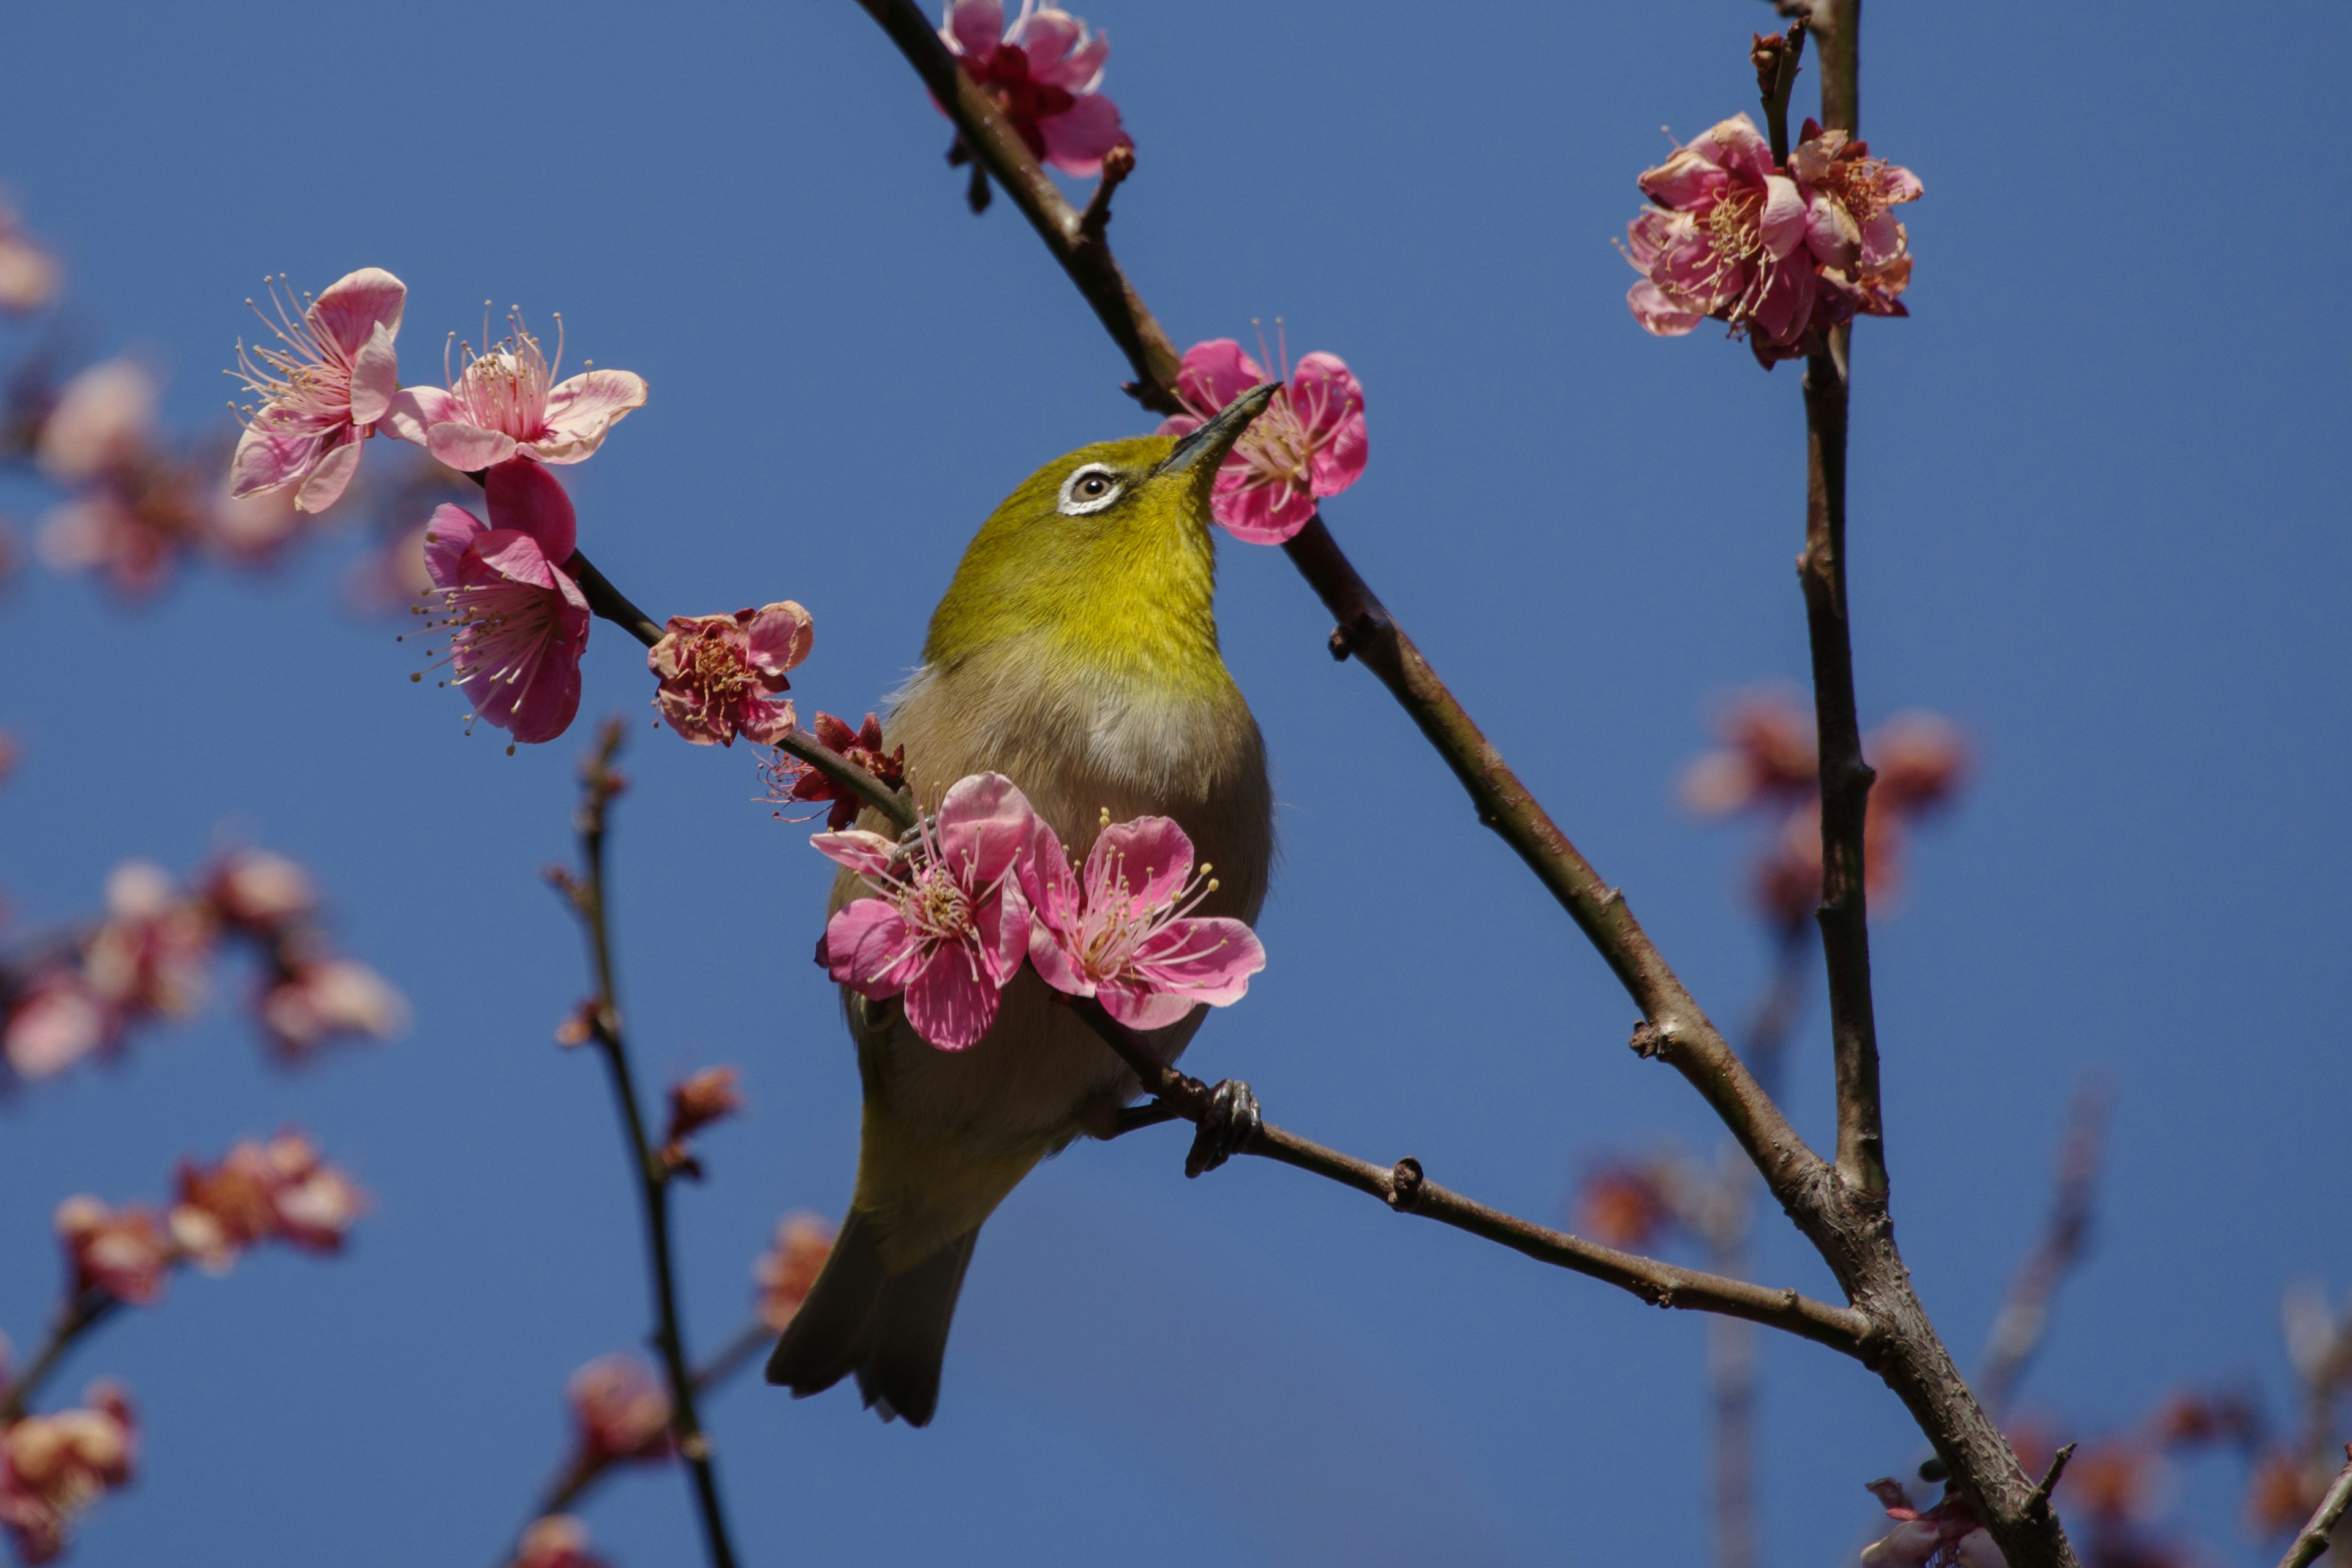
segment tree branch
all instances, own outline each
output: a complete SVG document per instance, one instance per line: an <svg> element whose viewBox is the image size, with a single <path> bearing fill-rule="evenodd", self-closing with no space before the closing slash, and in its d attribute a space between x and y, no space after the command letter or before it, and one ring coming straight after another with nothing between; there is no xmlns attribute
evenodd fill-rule
<svg viewBox="0 0 2352 1568"><path fill-rule="evenodd" d="M1420 1215L1500 1244L1538 1260L1619 1287L1652 1305L1718 1313L1763 1323L1859 1358L1873 1326L1864 1313L1804 1298L1793 1289L1778 1290L1612 1248L1506 1214L1427 1180L1419 1163L1409 1157L1386 1168L1328 1148L1272 1125L1260 1122L1235 1150L1292 1166L1379 1198L1398 1213ZM1144 1037L1110 1018L1098 1003L1087 998L1071 1005L1138 1076L1161 1109L1196 1125L1210 1112L1211 1088L1161 1062Z"/></svg>
<svg viewBox="0 0 2352 1568"><path fill-rule="evenodd" d="M2099 1170L2105 1124L2111 1097L2105 1083L2093 1079L2076 1088L2061 1146L2053 1207L2042 1238L2020 1268L1990 1332L1984 1365L1976 1383L1979 1402L1995 1421L2003 1414L2025 1369L2042 1342L2056 1289L2083 1254L2087 1240Z"/></svg>
<svg viewBox="0 0 2352 1568"><path fill-rule="evenodd" d="M668 1205L670 1168L654 1152L632 1078L620 1022L608 912L604 855L609 805L624 786L611 765L621 746L622 728L618 720L607 720L582 768L583 794L575 822L582 847L583 876L566 889L588 936L594 982L593 1036L607 1066L639 1192L656 1312L655 1338L670 1387L672 1436L688 1470L712 1568L735 1568L736 1562L718 1490L711 1446L697 1414L695 1384L688 1367L669 1234Z"/></svg>
<svg viewBox="0 0 2352 1568"><path fill-rule="evenodd" d="M46 1340L28 1363L21 1375L0 1394L0 1428L27 1415L31 1403L71 1348L87 1333L113 1314L123 1304L119 1299L100 1290L89 1290L61 1304Z"/></svg>
<svg viewBox="0 0 2352 1568"><path fill-rule="evenodd" d="M2347 1464L2339 1472L2315 1511L2281 1560L2280 1568L2306 1568L2327 1550L2334 1533L2352 1507L2352 1444L2346 1444Z"/></svg>

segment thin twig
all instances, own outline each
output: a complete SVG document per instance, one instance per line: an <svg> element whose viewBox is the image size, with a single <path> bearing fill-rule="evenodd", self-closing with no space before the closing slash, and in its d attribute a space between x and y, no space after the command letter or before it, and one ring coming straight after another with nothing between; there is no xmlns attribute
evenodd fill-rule
<svg viewBox="0 0 2352 1568"><path fill-rule="evenodd" d="M2282 1559L2279 1568L2306 1568L2328 1549L2332 1536L2352 1507L2352 1443L2346 1444L2347 1461L2308 1521L2299 1532Z"/></svg>
<svg viewBox="0 0 2352 1568"><path fill-rule="evenodd" d="M0 1427L14 1422L27 1415L33 1400L72 1347L87 1333L111 1316L123 1303L117 1298L100 1290L87 1290L61 1305L47 1337L16 1380L0 1396Z"/></svg>
<svg viewBox="0 0 2352 1568"><path fill-rule="evenodd" d="M677 1452L687 1464L712 1568L734 1568L736 1561L719 1494L710 1443L699 1421L684 1342L668 1225L669 1168L654 1152L631 1075L620 1018L609 921L604 859L608 806L622 786L611 764L620 747L623 729L617 720L605 721L597 743L583 764L583 797L576 817L584 876L569 889L588 936L595 986L593 1033L606 1063L640 1195L656 1313L655 1339L669 1385L672 1433Z"/></svg>
<svg viewBox="0 0 2352 1568"><path fill-rule="evenodd" d="M2043 1341L2056 1289L2084 1253L2090 1227L2110 1091L2104 1080L2095 1079L2079 1085L2073 1097L2059 1157L2052 1213L2042 1239L2020 1268L1990 1335L1984 1366L1976 1382L1979 1401L1997 1421L2007 1408L2021 1376Z"/></svg>
<svg viewBox="0 0 2352 1568"><path fill-rule="evenodd" d="M1808 22L1799 18L1781 35L1755 35L1750 58L1757 71L1759 89L1766 115L1770 153L1775 164L1785 163L1789 153L1788 107L1799 71Z"/></svg>

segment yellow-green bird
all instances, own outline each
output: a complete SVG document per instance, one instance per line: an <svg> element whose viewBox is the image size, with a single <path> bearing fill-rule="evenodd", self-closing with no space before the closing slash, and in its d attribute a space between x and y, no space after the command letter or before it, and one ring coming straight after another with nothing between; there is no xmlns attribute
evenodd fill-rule
<svg viewBox="0 0 2352 1568"><path fill-rule="evenodd" d="M998 507L974 538L929 626L921 665L887 716L886 744L905 747L907 773L927 809L957 780L987 770L1007 774L1074 855L1085 856L1103 822L1155 814L1175 819L1219 878L1199 913L1255 921L1264 899L1273 846L1271 794L1260 731L1221 657L1213 608L1213 479L1227 450L1275 393L1270 384L1244 395L1189 436L1138 437L1085 447L1037 470ZM865 1091L860 1161L851 1207L822 1273L774 1350L766 1376L803 1397L854 1374L868 1405L919 1427L933 1416L950 1321L981 1224L1034 1165L1083 1133L1104 1134L1140 1089L1135 1076L1030 969L1022 970L986 1037L961 1053L937 1050L912 1032L900 1007L843 992ZM1183 1049L1207 1010L1150 1036L1170 1061ZM835 910L865 890L845 871L832 892ZM870 811L860 826L887 829Z"/></svg>

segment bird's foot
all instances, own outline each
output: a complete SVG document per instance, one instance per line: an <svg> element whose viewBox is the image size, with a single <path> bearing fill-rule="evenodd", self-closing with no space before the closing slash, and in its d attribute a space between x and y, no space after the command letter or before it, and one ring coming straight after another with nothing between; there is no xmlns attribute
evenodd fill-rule
<svg viewBox="0 0 2352 1568"><path fill-rule="evenodd" d="M1245 1145L1259 1131L1261 1121L1260 1105L1251 1087L1242 1080L1223 1079L1208 1090L1208 1108L1197 1124L1196 1135L1185 1162L1185 1173L1189 1179L1218 1167Z"/></svg>

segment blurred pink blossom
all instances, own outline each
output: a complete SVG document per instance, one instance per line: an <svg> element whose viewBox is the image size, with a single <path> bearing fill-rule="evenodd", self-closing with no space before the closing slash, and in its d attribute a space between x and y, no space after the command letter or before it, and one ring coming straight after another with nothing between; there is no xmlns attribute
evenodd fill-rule
<svg viewBox="0 0 2352 1568"><path fill-rule="evenodd" d="M576 524L572 503L551 473L528 458L510 458L491 468L485 480L488 525L462 508L444 504L433 515L426 543L426 566L442 596L444 614L436 627L449 631L448 658L454 683L472 700L478 716L524 742L542 742L562 734L576 714L581 690L579 664L589 634L590 610L574 580L562 568L576 548Z"/></svg>
<svg viewBox="0 0 2352 1568"><path fill-rule="evenodd" d="M106 917L84 952L82 974L93 994L108 1008L126 1016L188 1016L201 1005L208 991L207 966L215 946L215 928L205 901L184 895L161 868L142 859L120 864L110 875L105 889Z"/></svg>
<svg viewBox="0 0 2352 1568"><path fill-rule="evenodd" d="M273 1179L271 1193L278 1238L299 1250L322 1253L340 1251L350 1229L365 1210L368 1201L344 1171L325 1162L305 1134L289 1131L271 1139L262 1151Z"/></svg>
<svg viewBox="0 0 2352 1568"><path fill-rule="evenodd" d="M318 911L318 897L312 879L301 865L283 856L257 848L238 847L222 857L203 879L204 897L222 925L271 937L288 924L314 918Z"/></svg>
<svg viewBox="0 0 2352 1568"><path fill-rule="evenodd" d="M2006 1560L1964 1499L1953 1495L1923 1512L1911 1507L1901 1485L1888 1478L1867 1484L1896 1525L1886 1536L1864 1548L1859 1558L1864 1568L2006 1568Z"/></svg>
<svg viewBox="0 0 2352 1568"><path fill-rule="evenodd" d="M104 1492L128 1483L137 1457L136 1417L121 1386L101 1379L84 1391L85 1407L25 1417L0 1430L0 1529L6 1530L20 1563L36 1565L52 1561L64 1550L70 1527Z"/></svg>
<svg viewBox="0 0 2352 1568"><path fill-rule="evenodd" d="M246 427L230 464L232 496L239 498L296 485L295 507L305 513L323 510L343 494L358 467L361 445L384 416L399 384L395 340L404 307L405 287L390 272L371 266L347 274L296 311L290 289L281 298L278 279L268 289L274 320L254 309L278 346L247 349L239 342L236 377L263 402L246 411Z"/></svg>
<svg viewBox="0 0 2352 1568"><path fill-rule="evenodd" d="M41 308L55 298L61 283L61 268L53 256L25 231L14 212L0 205L0 310L15 312L26 312Z"/></svg>
<svg viewBox="0 0 2352 1568"><path fill-rule="evenodd" d="M1189 912L1218 887L1205 864L1194 868L1192 843L1170 817L1145 816L1113 826L1106 820L1080 873L1072 865L1051 826L1037 818L1020 878L1034 915L1028 948L1030 960L1046 984L1065 994L1097 997L1108 1014L1133 1029L1152 1030L1178 1022L1200 1004L1226 1006L1245 994L1249 978L1266 964L1263 946L1247 925L1235 918L1194 916Z"/></svg>
<svg viewBox="0 0 2352 1568"><path fill-rule="evenodd" d="M407 1005L402 993L370 966L349 958L297 959L264 993L257 1010L263 1026L282 1058L299 1058L335 1038L390 1038L403 1032L408 1021Z"/></svg>
<svg viewBox="0 0 2352 1568"><path fill-rule="evenodd" d="M149 450L160 388L153 374L131 358L116 358L90 366L67 381L39 427L34 457L44 474L58 484L73 485L89 481L110 468L136 461Z"/></svg>
<svg viewBox="0 0 2352 1568"><path fill-rule="evenodd" d="M510 1568L607 1568L604 1562L589 1552L590 1536L583 1522L571 1515L556 1514L537 1519L526 1529Z"/></svg>
<svg viewBox="0 0 2352 1568"><path fill-rule="evenodd" d="M646 663L660 683L655 700L665 721L682 737L697 744L731 744L738 732L761 744L775 745L795 728L796 717L793 701L777 696L791 686L785 673L805 658L813 641L813 619L798 603L784 601L726 615L670 617L664 635L648 651Z"/></svg>
<svg viewBox="0 0 2352 1568"><path fill-rule="evenodd" d="M26 1080L37 1080L59 1074L90 1053L110 1047L120 1036L121 1018L91 992L77 969L61 964L37 970L8 1006L5 1025L0 1026L0 1053L11 1071Z"/></svg>
<svg viewBox="0 0 2352 1568"><path fill-rule="evenodd" d="M582 1366L571 1379L567 1392L578 1449L583 1460L659 1460L670 1455L670 1401L654 1371L635 1355L614 1352Z"/></svg>
<svg viewBox="0 0 2352 1568"><path fill-rule="evenodd" d="M1034 156L1066 173L1082 177L1098 174L1104 155L1128 139L1115 104L1097 90L1109 47L1107 34L1095 33L1070 13L1026 0L1009 27L1005 24L1002 0L950 0L940 35L969 77L987 92Z"/></svg>
<svg viewBox="0 0 2352 1568"><path fill-rule="evenodd" d="M772 1247L754 1262L753 1275L757 1291L757 1312L770 1331L780 1332L787 1326L811 1289L830 1252L835 1234L833 1225L819 1216L804 1213L787 1214L779 1223Z"/></svg>
<svg viewBox="0 0 2352 1568"><path fill-rule="evenodd" d="M113 1210L93 1196L83 1194L66 1199L55 1211L54 1225L71 1270L74 1296L95 1290L127 1304L147 1304L160 1298L175 1250L168 1231L151 1210L136 1204Z"/></svg>
<svg viewBox="0 0 2352 1568"><path fill-rule="evenodd" d="M1252 543L1279 543L1296 535L1315 514L1318 500L1346 490L1362 475L1369 456L1361 383L1339 356L1318 352L1304 355L1273 400L1235 442L1216 475L1212 501L1213 514L1234 537ZM1238 396L1270 379L1265 370L1232 339L1217 339L1196 344L1184 353L1175 392L1188 412L1166 419L1159 433L1179 437L1197 428Z"/></svg>
<svg viewBox="0 0 2352 1568"><path fill-rule="evenodd" d="M860 874L876 895L853 901L832 916L816 957L836 981L874 1000L904 994L907 1020L920 1037L940 1050L961 1050L980 1041L995 1020L1003 988L1018 973L1029 944L1030 911L1015 871L1032 840L1036 818L1025 797L1003 774L988 773L961 779L948 791L934 821L924 823L918 849L902 860L896 842L861 829L815 835L811 842L821 853Z"/></svg>
<svg viewBox="0 0 2352 1568"><path fill-rule="evenodd" d="M464 472L480 472L522 455L551 465L582 461L595 451L613 425L646 403L649 391L643 378L625 371L591 369L558 384L562 351L561 316L556 360L551 366L537 338L526 330L519 315L509 314L510 336L478 354L467 345L462 367L443 388L422 385L402 389L391 401L387 428L399 438L425 446L439 462Z"/></svg>

